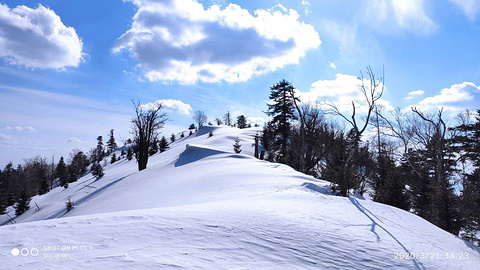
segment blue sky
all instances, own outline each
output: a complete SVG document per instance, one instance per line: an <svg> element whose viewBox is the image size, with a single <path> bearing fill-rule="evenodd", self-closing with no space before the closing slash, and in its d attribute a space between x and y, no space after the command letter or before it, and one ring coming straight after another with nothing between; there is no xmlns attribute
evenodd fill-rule
<svg viewBox="0 0 480 270"><path fill-rule="evenodd" d="M357 86L359 71L369 64L379 76L384 65L386 90L382 102L388 108L398 107L405 110L413 104L425 110L435 110L443 106L450 117L466 108L473 109L480 108L480 0L352 0L342 1L310 0L270 1L158 0L46 1L0 1L0 165L12 161L19 164L24 158L40 155L46 157L66 155L74 148L85 150L92 148L98 135L106 136L113 127L118 140L128 138L132 108L130 99L139 99L143 104L163 99L171 119L162 132L167 135L182 130L190 124L194 110L204 110L211 121L228 110L236 116L244 114L252 121L266 120L265 110L270 86L284 78L292 82L304 99L312 102L327 99L339 104L358 99Z"/></svg>

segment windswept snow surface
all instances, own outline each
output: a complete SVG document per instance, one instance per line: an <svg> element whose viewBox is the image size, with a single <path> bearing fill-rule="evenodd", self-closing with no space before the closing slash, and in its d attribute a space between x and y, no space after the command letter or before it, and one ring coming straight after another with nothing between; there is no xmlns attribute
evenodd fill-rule
<svg viewBox="0 0 480 270"><path fill-rule="evenodd" d="M295 171L287 166L253 159L253 137L260 128L240 129L225 127L205 127L195 134L173 143L168 151L151 156L147 170L138 172L135 161L122 160L105 168L105 176L97 181L89 174L70 184L69 189L56 188L47 194L33 197L30 210L16 219L17 224L0 226L0 269L133 269L193 269L462 269L477 269L480 264L479 249L431 224L420 217L399 209L359 198L334 196L329 193L329 182L318 180ZM241 141L243 152L234 154L232 145L237 135ZM65 203L69 198L75 202L75 208L66 214ZM0 224L7 224L8 217L0 215ZM13 217L13 210L11 206L8 213ZM41 210L35 210L35 202ZM214 135L208 138L210 130Z"/></svg>

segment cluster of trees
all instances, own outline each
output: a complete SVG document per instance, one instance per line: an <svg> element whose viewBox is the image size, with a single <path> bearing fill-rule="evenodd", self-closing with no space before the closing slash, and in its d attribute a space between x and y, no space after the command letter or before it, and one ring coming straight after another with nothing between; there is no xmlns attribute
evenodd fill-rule
<svg viewBox="0 0 480 270"><path fill-rule="evenodd" d="M247 118L243 115L239 115L236 119L236 121L234 121L232 116L230 112L228 110L227 113L222 117L217 117L214 121L217 126L224 125L233 127L237 127L241 129L253 127L252 126L251 124L247 122ZM189 127L190 130L197 130L202 127L207 123L208 119L208 118L203 111L195 111L193 118L193 120L198 124L195 127L195 123L191 124ZM208 122L209 125L212 125L212 122ZM253 126L258 127L258 123Z"/></svg>
<svg viewBox="0 0 480 270"><path fill-rule="evenodd" d="M110 129L109 138L104 147L102 136L97 136L97 146L86 153L78 149L74 149L69 155L68 161L62 156L56 164L53 158L50 163L44 158L39 156L25 160L24 164L20 164L15 168L11 162L6 165L3 170L0 170L0 214L4 214L7 206L14 206L16 211L16 215L20 215L31 208L29 204L32 196L45 194L55 187L60 186L68 188L69 184L76 181L90 170L95 177L99 178L104 175L103 168L107 163L106 156L111 154L110 164L122 158L132 159L133 155L132 147L128 146L123 147L120 157L117 157L114 152L117 147L114 135L114 130ZM129 139L126 144L130 144L133 142ZM103 160L103 167L101 163ZM124 151L128 148L127 152Z"/></svg>
<svg viewBox="0 0 480 270"><path fill-rule="evenodd" d="M445 230L479 244L476 235L480 228L480 109L477 113L475 123L470 113L464 113L459 124L450 127L446 124L441 110L433 115L414 108L407 114L398 110L394 113L385 112L378 102L383 93L382 78L377 79L369 66L367 72L368 78L361 77L363 83L358 87L366 100L361 104L356 104L352 101L351 115L344 115L333 102L325 102L321 106L302 103L291 83L283 80L272 86L267 113L272 120L265 124L261 140L268 153L267 160L286 164L301 172L332 182L332 190L343 197L357 192L363 195L366 191L377 201L404 209L420 216ZM347 126L342 128L335 119L343 119ZM366 112L361 118L356 112L363 106L362 111Z"/></svg>
<svg viewBox="0 0 480 270"><path fill-rule="evenodd" d="M39 156L25 160L24 164L20 164L15 168L11 162L6 165L0 172L0 214L4 214L7 206L15 206L17 216L30 209L29 203L32 196L45 194L58 185L68 187L68 183L74 182L81 176L87 172L87 168L90 163L89 158L82 151L75 149L70 155L70 161L68 165L62 156L56 165L54 161L48 162L47 158L43 158Z"/></svg>

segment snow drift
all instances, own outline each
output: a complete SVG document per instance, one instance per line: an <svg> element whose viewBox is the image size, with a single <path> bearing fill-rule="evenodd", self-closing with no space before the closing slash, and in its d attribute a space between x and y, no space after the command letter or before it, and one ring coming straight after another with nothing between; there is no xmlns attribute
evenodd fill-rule
<svg viewBox="0 0 480 270"><path fill-rule="evenodd" d="M475 269L480 263L479 249L420 218L403 210L359 198L334 196L329 193L329 183L297 172L287 166L253 159L253 137L260 128L240 129L225 127L205 127L195 134L176 141L168 151L151 156L146 170L138 172L135 161L122 160L106 166L105 176L96 180L89 173L65 189L59 187L44 195L33 197L31 205L39 204L40 210L33 208L15 219L16 224L9 225L6 215L0 217L0 248L1 268L9 269L30 268L123 268L278 269L324 269L329 268L352 269ZM242 152L235 155L232 145L236 136L241 140ZM70 212L66 212L65 203L69 198L75 202L75 206ZM20 255L12 256L12 250L20 251Z"/></svg>

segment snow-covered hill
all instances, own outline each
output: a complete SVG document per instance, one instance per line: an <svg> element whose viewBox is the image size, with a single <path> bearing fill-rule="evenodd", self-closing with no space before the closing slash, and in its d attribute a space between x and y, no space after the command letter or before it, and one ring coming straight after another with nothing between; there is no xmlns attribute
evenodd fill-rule
<svg viewBox="0 0 480 270"><path fill-rule="evenodd" d="M57 188L47 194L33 198L31 205L38 205L16 219L17 224L0 227L0 269L17 269L21 268L48 269L56 267L74 269L133 269L172 268L231 269L477 269L480 264L480 251L468 243L440 229L419 217L399 209L359 198L329 195L329 183L299 173L287 166L253 159L253 137L259 129L253 128L241 130L228 127L205 127L195 134L173 143L168 151L151 156L147 170L138 172L135 161L122 160L106 167L104 177L96 180L89 174L70 184L69 189ZM234 154L232 146L237 135L241 141L243 152ZM65 203L69 198L75 202L74 210L66 213ZM12 250L25 254L29 251L34 254L13 256ZM8 222L5 215L0 217L0 224ZM405 254L412 254L415 258L405 258ZM214 135L208 138L210 130Z"/></svg>

